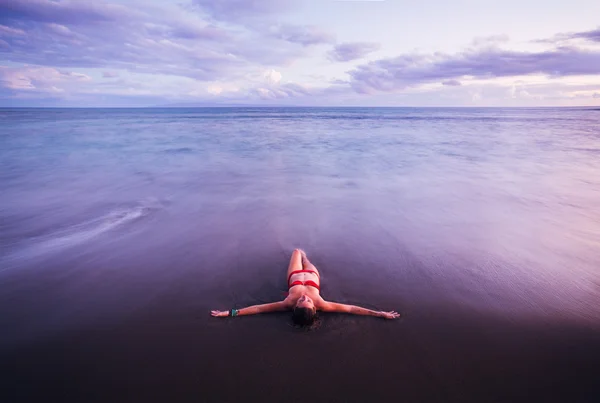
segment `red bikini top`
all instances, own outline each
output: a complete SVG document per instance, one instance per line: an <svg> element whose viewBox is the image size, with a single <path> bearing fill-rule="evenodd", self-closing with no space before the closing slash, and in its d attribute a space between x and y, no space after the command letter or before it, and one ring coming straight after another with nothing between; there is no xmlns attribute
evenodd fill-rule
<svg viewBox="0 0 600 403"><path fill-rule="evenodd" d="M320 289L319 285L315 282L311 280L308 280L304 282L297 280L293 282L290 284L289 282L291 278L291 276L297 273L307 272L310 273L315 273L318 277L319 275L316 271L308 270L297 270L291 272L288 277L288 287L290 288L296 285L300 285L311 286L317 289L317 290L321 290Z"/></svg>

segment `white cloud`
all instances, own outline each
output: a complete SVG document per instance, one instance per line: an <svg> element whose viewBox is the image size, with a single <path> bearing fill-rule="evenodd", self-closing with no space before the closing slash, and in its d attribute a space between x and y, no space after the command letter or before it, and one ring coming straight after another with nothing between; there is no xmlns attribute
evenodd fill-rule
<svg viewBox="0 0 600 403"><path fill-rule="evenodd" d="M480 47L484 47L495 46L499 44L508 42L509 40L508 35L503 34L499 35L494 35L482 37L476 37L471 41L471 46L479 48Z"/></svg>
<svg viewBox="0 0 600 403"><path fill-rule="evenodd" d="M263 75L269 84L277 84L281 81L282 75L281 73L273 69L272 69L265 71Z"/></svg>
<svg viewBox="0 0 600 403"><path fill-rule="evenodd" d="M256 91L261 98L266 99L272 98L271 92L267 89L263 88L257 88Z"/></svg>
<svg viewBox="0 0 600 403"><path fill-rule="evenodd" d="M85 74L72 72L61 72L60 74L63 76L74 78L75 80L82 81L91 81L91 77Z"/></svg>
<svg viewBox="0 0 600 403"><path fill-rule="evenodd" d="M203 94L203 90L195 90L187 94L197 97L203 97L207 93L213 96L226 96L229 94L239 92L240 88L233 83L223 82L216 81L211 83L205 88L205 92Z"/></svg>
<svg viewBox="0 0 600 403"><path fill-rule="evenodd" d="M22 30L17 28L13 28L0 24L0 35L3 36L24 36L25 32Z"/></svg>
<svg viewBox="0 0 600 403"><path fill-rule="evenodd" d="M209 85L207 89L207 92L213 95L218 95L222 93L223 92L223 88L217 85L213 84L211 85Z"/></svg>
<svg viewBox="0 0 600 403"><path fill-rule="evenodd" d="M51 92L62 92L63 90L55 86L60 83L65 84L74 82L91 81L90 77L84 74L72 72L62 72L54 68L48 67L32 67L14 68L0 67L0 81L5 88L16 90L37 90Z"/></svg>
<svg viewBox="0 0 600 403"><path fill-rule="evenodd" d="M72 31L67 27L63 25L54 23L49 23L51 24L47 24L48 28L59 35L70 36L74 35Z"/></svg>

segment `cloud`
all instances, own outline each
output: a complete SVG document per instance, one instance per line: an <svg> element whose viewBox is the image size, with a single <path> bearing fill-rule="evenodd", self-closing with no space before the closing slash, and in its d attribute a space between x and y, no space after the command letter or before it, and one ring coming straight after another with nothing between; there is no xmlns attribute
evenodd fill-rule
<svg viewBox="0 0 600 403"><path fill-rule="evenodd" d="M49 67L32 67L16 68L0 67L0 82L4 88L12 90L38 91L41 92L61 92L64 90L58 86L91 81L90 77L84 74L71 72L65 72Z"/></svg>
<svg viewBox="0 0 600 403"><path fill-rule="evenodd" d="M222 0L218 1L210 0L193 0L200 11L216 21L243 27L253 33L304 46L333 43L335 38L332 34L314 25L299 25L279 22L281 14L294 9L298 3L293 0Z"/></svg>
<svg viewBox="0 0 600 403"><path fill-rule="evenodd" d="M268 88L260 87L254 88L249 91L251 95L257 96L261 99L266 100L271 100L291 98L301 97L308 96L314 94L309 89L299 84L293 83L288 83L276 87Z"/></svg>
<svg viewBox="0 0 600 403"><path fill-rule="evenodd" d="M329 59L331 60L343 62L350 61L362 58L368 54L372 52L376 51L380 49L380 45L376 43L358 42L353 43L344 43L336 45L328 54Z"/></svg>
<svg viewBox="0 0 600 403"><path fill-rule="evenodd" d="M334 42L335 38L333 35L313 25L306 25L304 26L288 24L274 27L270 31L271 35L274 37L288 42L300 44L306 46L322 44L326 44Z"/></svg>
<svg viewBox="0 0 600 403"><path fill-rule="evenodd" d="M271 84L275 84L279 83L282 77L281 73L273 69L272 69L265 71L263 75L267 82Z"/></svg>
<svg viewBox="0 0 600 403"><path fill-rule="evenodd" d="M168 20L157 22L147 22L143 23L143 32L150 36L175 39L196 39L214 41L227 41L231 39L231 35L225 30L214 25L207 24L191 21L187 21L183 19L173 18L172 20Z"/></svg>
<svg viewBox="0 0 600 403"><path fill-rule="evenodd" d="M9 26L1 25L0 23L0 36L25 36L25 32L21 29L8 27Z"/></svg>
<svg viewBox="0 0 600 403"><path fill-rule="evenodd" d="M593 96L593 98L598 99L600 99L600 93L594 93Z"/></svg>
<svg viewBox="0 0 600 403"><path fill-rule="evenodd" d="M384 59L360 66L348 73L351 78L351 85L358 93L391 92L426 83L438 81L457 80L461 78L474 78L485 79L536 74L541 74L553 77L600 74L600 51L583 50L575 47L561 47L550 51L532 52L521 52L491 48L469 51L452 55L436 53L432 55L414 54L402 55L396 58Z"/></svg>
<svg viewBox="0 0 600 403"><path fill-rule="evenodd" d="M576 39L581 39L585 41L594 42L600 42L600 27L592 30L577 32L561 33L557 34L550 38L540 39L532 41L538 43L549 43L553 44L564 43Z"/></svg>
<svg viewBox="0 0 600 403"><path fill-rule="evenodd" d="M138 102L144 99L188 100L196 97L211 100L274 100L291 103L330 100L367 99L356 94L377 94L371 99L388 99L393 102L404 97L397 92L410 88L405 93L461 94L469 98L481 96L480 102L488 102L493 96L475 87L476 82L495 78L535 74L556 77L600 74L600 49L594 49L600 29L564 34L562 38L577 39L572 42L552 42L553 50L520 52L500 49L508 38L504 36L476 38L466 51L457 53L409 54L367 62L363 61L344 76L333 77L334 70L326 69L328 75L306 81L310 86L282 81L282 77L305 77L298 69L316 61L310 59L287 70L287 66L306 56L322 55L315 47L329 43L326 55L330 60L343 62L361 59L380 48L377 43L357 42L336 43L335 35L322 28L287 16L299 3L294 0L187 0L183 2L124 0L115 5L111 0L92 2L73 0L0 0L0 54L2 64L21 67L0 67L0 92L17 96L94 100L93 96L130 97ZM537 97L540 92L518 84L513 93L506 79L498 92L506 99L514 94L523 103L527 93ZM591 102L597 87L580 92ZM89 76L105 78L93 81ZM565 43L579 46L556 46Z"/></svg>
<svg viewBox="0 0 600 403"><path fill-rule="evenodd" d="M50 23L46 25L50 30L59 35L63 36L70 37L74 36L74 33L67 27L63 25L54 23Z"/></svg>
<svg viewBox="0 0 600 403"><path fill-rule="evenodd" d="M177 38L190 39L198 39L221 40L230 39L231 37L226 31L215 26L210 25L205 27L200 27L196 25L190 25L180 25L175 27L170 31L172 35Z"/></svg>
<svg viewBox="0 0 600 403"><path fill-rule="evenodd" d="M125 69L136 72L157 73L179 75L201 79L210 80L230 74L236 67L244 65L244 61L223 51L228 45L193 41L179 41L159 36L147 36L135 30L129 30L125 27L118 27L105 33L88 30L69 37L50 31L47 27L40 26L23 41L8 41L11 49L3 53L3 59L13 62L71 68L75 67Z"/></svg>
<svg viewBox="0 0 600 403"><path fill-rule="evenodd" d="M210 85L207 89L207 92L213 95L218 95L222 93L223 89L222 87L212 84L214 85Z"/></svg>
<svg viewBox="0 0 600 403"><path fill-rule="evenodd" d="M292 9L294 4L293 0L200 0L192 1L203 11L215 19L223 21L238 21L244 19L280 13Z"/></svg>
<svg viewBox="0 0 600 403"><path fill-rule="evenodd" d="M500 35L494 35L482 37L478 37L474 38L472 42L472 46L477 47L484 47L492 45L493 46L502 43L508 42L510 38L506 35L502 34Z"/></svg>
<svg viewBox="0 0 600 403"><path fill-rule="evenodd" d="M71 1L31 0L0 0L0 21L15 20L27 20L41 22L49 22L75 24L85 24L108 21L114 21L129 18L137 13L123 6L99 2Z"/></svg>
<svg viewBox="0 0 600 403"><path fill-rule="evenodd" d="M142 12L102 3L57 2L41 0L33 0L31 4L20 0L13 2L0 0L0 12L5 11L0 18L6 25L0 25L0 35L6 44L0 47L0 56L8 62L42 65L65 68L99 68L122 69L138 72L180 75L209 81L232 74L246 64L243 55L237 56L232 55L237 44L233 37L218 27L207 24L196 17L184 15L177 8L159 9L146 9ZM251 57L253 50L252 46L247 46L246 50Z"/></svg>
<svg viewBox="0 0 600 403"><path fill-rule="evenodd" d="M568 35L572 38L579 38L589 40L589 41L600 42L600 27L594 30L593 30L576 33L575 33Z"/></svg>
<svg viewBox="0 0 600 403"><path fill-rule="evenodd" d="M481 92L475 91L473 92L471 92L471 101L475 103L476 103L482 100L483 96L482 96Z"/></svg>
<svg viewBox="0 0 600 403"><path fill-rule="evenodd" d="M258 17L265 15L277 20L277 15L293 6L292 1L195 1L196 12L190 12L181 6L168 3L146 3L136 8L97 2L33 0L0 0L0 57L7 62L50 66L58 68L90 68L127 70L134 73L166 74L172 76L182 76L205 81L240 79L251 70L267 65L276 66L287 65L307 54L304 47L333 41L333 37L317 27L286 24L274 24ZM245 16L257 16L253 20Z"/></svg>
<svg viewBox="0 0 600 403"><path fill-rule="evenodd" d="M453 79L448 80L442 81L442 85L447 86L460 86L462 85L460 81Z"/></svg>
<svg viewBox="0 0 600 403"><path fill-rule="evenodd" d="M531 98L533 97L530 92L523 88L523 86L519 85L512 85L508 91L509 98L515 99L520 98Z"/></svg>

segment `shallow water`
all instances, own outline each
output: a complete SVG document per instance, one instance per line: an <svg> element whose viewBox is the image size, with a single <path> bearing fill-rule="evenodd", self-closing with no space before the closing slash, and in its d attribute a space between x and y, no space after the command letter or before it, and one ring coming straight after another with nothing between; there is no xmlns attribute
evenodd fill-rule
<svg viewBox="0 0 600 403"><path fill-rule="evenodd" d="M66 365L62 372L46 362L37 373L10 371L16 380L38 381L85 374L79 397L94 389L97 371L115 371L122 366L105 357L123 353L132 372L140 373L148 356L158 368L171 362L173 378L157 371L155 378L192 392L199 381L191 374L202 373L214 383L234 367L277 375L291 343L321 355L334 354L338 358L331 371L346 369L355 375L387 365L384 345L398 343L413 348L394 357L399 361L410 357L414 385L439 384L438 395L411 388L413 399L469 400L479 389L467 386L481 373L498 371L513 380L506 396L499 392L491 397L518 399L523 386L516 381L532 366L560 362L565 372L552 373L549 379L585 400L590 396L586 379L570 383L569 372L586 368L598 356L600 332L600 110L581 109L257 108L203 109L0 109L0 328L0 352L37 366L36 356L74 350L86 357L84 367ZM328 299L402 312L403 320L393 322L329 315L307 339L291 327L285 314L223 322L206 316L211 308L221 309L281 299L289 257L294 247L304 248L323 275L322 295ZM260 356L226 355L211 375L206 363L176 365L187 354L211 358L210 345L232 340L245 333L255 346L267 341ZM465 352L476 343L486 363L471 360L455 366L453 352ZM490 364L504 354L521 356L517 363L498 367ZM107 390L118 394L128 382L117 376ZM440 339L417 334L415 329L447 333ZM147 377L137 376L133 390L147 388ZM366 358L353 363L344 361L344 351ZM343 397L335 387L323 384L321 392ZM374 361L356 349L366 345ZM454 340L453 349L440 340Z"/></svg>

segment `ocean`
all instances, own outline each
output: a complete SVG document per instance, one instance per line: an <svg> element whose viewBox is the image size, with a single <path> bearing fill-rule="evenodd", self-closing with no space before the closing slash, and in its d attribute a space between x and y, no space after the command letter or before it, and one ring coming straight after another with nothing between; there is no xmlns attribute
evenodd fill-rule
<svg viewBox="0 0 600 403"><path fill-rule="evenodd" d="M341 401L598 401L600 391L600 110L591 108L236 108L50 109L0 109L0 380L0 401ZM209 316L210 309L227 309L283 299L286 270L293 248L303 248L321 273L324 299L401 313L398 320L321 313L317 327L308 331L293 327L288 313L222 319Z"/></svg>

